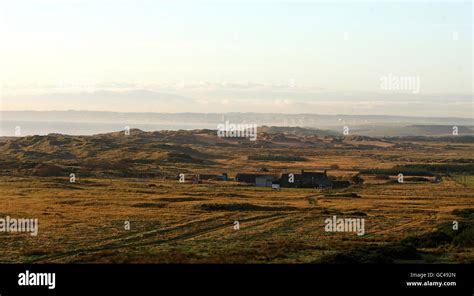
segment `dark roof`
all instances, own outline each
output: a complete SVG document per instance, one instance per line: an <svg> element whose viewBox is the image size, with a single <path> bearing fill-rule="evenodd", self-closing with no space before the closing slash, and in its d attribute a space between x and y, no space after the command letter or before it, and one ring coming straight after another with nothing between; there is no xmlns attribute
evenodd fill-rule
<svg viewBox="0 0 474 296"><path fill-rule="evenodd" d="M235 179L236 181L250 183L254 183L256 178L256 174L246 174L238 173L235 177Z"/></svg>
<svg viewBox="0 0 474 296"><path fill-rule="evenodd" d="M313 187L322 184L331 183L326 173L316 172L304 172L304 171L300 174L294 174L294 183L289 183L289 173L282 174L281 178L281 182L282 186L295 187Z"/></svg>
<svg viewBox="0 0 474 296"><path fill-rule="evenodd" d="M275 177L274 175L262 174L253 174L239 173L235 176L235 180L240 182L255 183L257 177L261 177L274 179Z"/></svg>

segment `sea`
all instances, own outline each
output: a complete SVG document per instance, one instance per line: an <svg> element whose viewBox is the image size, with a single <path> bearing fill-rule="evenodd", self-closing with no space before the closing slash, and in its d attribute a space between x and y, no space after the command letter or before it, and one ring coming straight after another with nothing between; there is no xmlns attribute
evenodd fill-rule
<svg viewBox="0 0 474 296"><path fill-rule="evenodd" d="M59 122L53 121L49 122L43 121L0 121L0 137L24 136L41 135L47 135L53 133L72 135L91 135L114 132L125 130L128 126L131 129L139 129L145 131L176 130L210 129L215 129L218 127L214 124L203 123L201 124L190 123L174 124L151 124L115 123L80 122Z"/></svg>

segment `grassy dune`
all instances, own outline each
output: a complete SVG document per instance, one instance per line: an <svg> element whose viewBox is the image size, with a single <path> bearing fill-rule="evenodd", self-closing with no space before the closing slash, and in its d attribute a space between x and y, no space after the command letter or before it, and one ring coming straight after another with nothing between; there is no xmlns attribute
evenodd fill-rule
<svg viewBox="0 0 474 296"><path fill-rule="evenodd" d="M421 147L399 147L394 143L371 148L317 147L257 147L237 145L223 148L213 145L185 144L178 150L192 152L194 158L203 157L207 162L166 161L157 156L159 163L131 165L138 171L142 165L145 171L151 169L159 174L139 178L88 174L83 171L89 167L76 158L78 167L76 183L69 183L69 175L42 177L30 173L25 157L13 143L8 144L17 156L18 168L4 160L0 184L0 216L39 218L39 235L34 237L27 233L0 233L0 262L5 263L66 263L70 262L141 263L292 263L343 262L349 258L355 258L361 262L377 262L382 259L397 263L422 262L474 263L473 235L466 209L473 208L474 189L461 183L457 176L444 175L441 183L414 181L398 183L395 175L380 179L375 175L362 175L365 183L340 190L292 189L284 188L279 192L234 182L205 181L201 184L182 184L169 176L175 176L178 172L201 173L227 173L232 176L239 172L259 172L263 166L270 172L328 169L328 174L333 178L346 179L365 169L388 169L398 165L421 163L442 164L453 160L474 158L474 145L465 144L447 147L435 142ZM365 218L365 235L347 232L326 232L324 220L334 216ZM249 161L248 156L257 154L304 157L305 161ZM151 149L124 153L128 160L140 153L152 160L153 156ZM455 221L462 223L462 232L456 233L445 225ZM47 160L59 165L67 165L67 160ZM165 153L166 147L160 144L160 153ZM234 229L235 221L239 221L240 229ZM130 230L125 229L126 220L130 222ZM101 154L117 152L103 150ZM437 234L441 226L444 234ZM360 252L370 255L368 260ZM422 243L435 240L433 244ZM86 153L83 149L76 153Z"/></svg>

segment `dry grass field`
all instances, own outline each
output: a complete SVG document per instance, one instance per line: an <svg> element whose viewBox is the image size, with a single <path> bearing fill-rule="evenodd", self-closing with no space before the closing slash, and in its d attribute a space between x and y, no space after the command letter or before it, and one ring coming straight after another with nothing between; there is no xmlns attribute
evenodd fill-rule
<svg viewBox="0 0 474 296"><path fill-rule="evenodd" d="M19 166L4 166L0 178L0 216L39 218L39 233L37 237L26 233L0 233L0 262L5 263L73 263L83 262L106 263L333 263L352 261L366 263L391 262L397 263L420 262L473 263L474 259L472 213L459 215L458 211L473 208L474 188L445 173L441 183L409 181L398 183L395 175L383 180L371 174L362 174L365 183L342 189L283 188L279 191L232 181L204 181L200 184L180 183L173 176L182 171L188 173L228 173L231 178L240 172L260 172L263 168L270 173L297 172L302 169L315 171L328 170L328 175L334 178L347 179L366 169L387 169L399 165L418 163L451 163L459 159L474 159L474 144L468 144L424 143L410 147L387 142L376 145L369 148L307 147L257 147L237 145L226 147L196 143L182 147L206 155L206 162L161 161L153 170L161 173L150 177L91 175L78 168L76 183L70 183L69 174L62 176L39 176ZM365 218L365 235L359 236L353 232L326 232L324 220L333 216ZM248 156L263 153L267 154L301 156L306 161L249 161ZM454 221L461 223L462 237L449 227ZM16 160L27 168L28 161L22 153ZM65 164L64 160L47 159L47 162ZM144 151L129 151L128 159ZM7 153L18 155L21 145ZM50 148L43 146L28 151L44 151ZM4 143L3 147L12 147L15 143ZM235 228L234 222L239 221L240 229ZM124 226L130 221L130 230Z"/></svg>

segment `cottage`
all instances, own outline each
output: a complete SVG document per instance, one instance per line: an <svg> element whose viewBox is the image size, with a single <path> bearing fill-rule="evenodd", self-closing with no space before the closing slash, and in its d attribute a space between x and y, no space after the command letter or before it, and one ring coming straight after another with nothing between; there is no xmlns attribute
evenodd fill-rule
<svg viewBox="0 0 474 296"><path fill-rule="evenodd" d="M239 182L248 183L252 183L254 184L256 180L256 174L250 174L240 173L235 176L235 181Z"/></svg>
<svg viewBox="0 0 474 296"><path fill-rule="evenodd" d="M281 181L280 180L281 187L287 187L308 188L327 188L332 186L332 182L328 177L326 171L322 172L306 172L302 169L301 174L282 174Z"/></svg>
<svg viewBox="0 0 474 296"><path fill-rule="evenodd" d="M240 174L240 173L236 175L235 180L239 182L241 182L253 184L257 186L258 187L272 187L272 182L277 180L277 177L273 175L257 174Z"/></svg>
<svg viewBox="0 0 474 296"><path fill-rule="evenodd" d="M256 177L255 184L258 187L272 187L272 182L275 180L275 176L269 175L261 175Z"/></svg>

